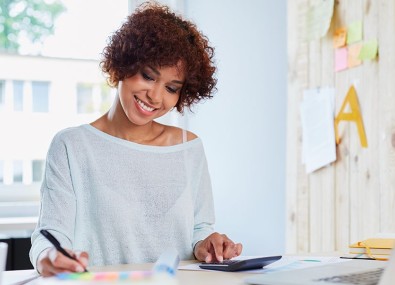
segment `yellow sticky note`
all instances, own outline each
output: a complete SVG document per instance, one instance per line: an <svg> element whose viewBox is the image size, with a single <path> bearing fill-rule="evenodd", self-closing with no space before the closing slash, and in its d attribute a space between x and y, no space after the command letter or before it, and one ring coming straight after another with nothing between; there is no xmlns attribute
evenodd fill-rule
<svg viewBox="0 0 395 285"><path fill-rule="evenodd" d="M362 63L362 61L359 57L362 46L362 44L355 44L353 45L348 47L348 60L347 58L348 64L348 68L356 67Z"/></svg>
<svg viewBox="0 0 395 285"><path fill-rule="evenodd" d="M344 101L338 114L335 119L335 129L336 143L339 144L340 140L338 133L338 125L340 121L344 121L355 122L357 126L359 136L362 147L367 148L367 140L363 124L362 117L359 107L359 104L355 88L351 86ZM350 105L351 112L345 112L347 105Z"/></svg>
<svg viewBox="0 0 395 285"><path fill-rule="evenodd" d="M333 42L334 40L334 48L339 48L345 46L346 42L347 34L347 29L343 27L341 28L337 28L335 32Z"/></svg>
<svg viewBox="0 0 395 285"><path fill-rule="evenodd" d="M368 42L364 43L362 47L359 55L359 59L364 60L371 60L376 58L378 50L378 43L376 39Z"/></svg>
<svg viewBox="0 0 395 285"><path fill-rule="evenodd" d="M362 21L356 21L349 25L347 32L347 44L351 44L362 40Z"/></svg>

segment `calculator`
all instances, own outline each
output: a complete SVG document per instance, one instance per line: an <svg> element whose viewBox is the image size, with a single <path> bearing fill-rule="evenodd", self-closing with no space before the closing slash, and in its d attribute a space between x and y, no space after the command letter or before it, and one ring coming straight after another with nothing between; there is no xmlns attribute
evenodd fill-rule
<svg viewBox="0 0 395 285"><path fill-rule="evenodd" d="M260 269L265 266L270 264L280 259L283 256L271 256L267 257L263 257L250 259L240 260L225 260L222 262L218 262L202 263L198 266L203 269L215 270L232 272L237 271L249 270L256 269Z"/></svg>

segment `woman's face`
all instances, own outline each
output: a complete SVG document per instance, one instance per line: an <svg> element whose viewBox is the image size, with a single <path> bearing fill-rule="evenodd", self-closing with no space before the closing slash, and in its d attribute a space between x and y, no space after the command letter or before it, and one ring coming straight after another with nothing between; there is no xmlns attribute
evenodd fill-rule
<svg viewBox="0 0 395 285"><path fill-rule="evenodd" d="M119 99L122 107L129 121L137 125L144 125L151 121L164 115L176 105L180 96L181 89L185 80L185 75L179 65L177 66L158 68L150 66L143 67L136 75L127 78L119 82L118 87Z"/></svg>

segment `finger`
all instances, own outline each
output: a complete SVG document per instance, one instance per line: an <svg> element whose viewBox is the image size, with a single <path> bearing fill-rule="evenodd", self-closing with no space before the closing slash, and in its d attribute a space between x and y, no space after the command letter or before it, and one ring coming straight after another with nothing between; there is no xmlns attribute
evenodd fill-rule
<svg viewBox="0 0 395 285"><path fill-rule="evenodd" d="M214 238L211 242L212 247L215 253L214 257L215 256L217 260L217 261L222 262L223 260L223 248L224 244L223 243L223 239L221 238Z"/></svg>
<svg viewBox="0 0 395 285"><path fill-rule="evenodd" d="M212 254L211 253L207 253L206 257L205 258L205 262L208 263L212 262Z"/></svg>
<svg viewBox="0 0 395 285"><path fill-rule="evenodd" d="M207 243L203 241L199 241L195 246L195 250L194 253L197 260L201 261L205 261L208 251L208 250L205 245Z"/></svg>
<svg viewBox="0 0 395 285"><path fill-rule="evenodd" d="M60 270L62 272L66 271L77 272L84 272L84 269L82 265L78 262L74 260L67 257L54 248L49 251L48 257L51 262L53 267L55 268L54 271L58 271ZM74 253L70 251L67 251L71 254L74 255Z"/></svg>
<svg viewBox="0 0 395 285"><path fill-rule="evenodd" d="M85 268L88 266L89 260L89 256L87 252L81 251L76 251L75 254L75 256L82 266Z"/></svg>
<svg viewBox="0 0 395 285"><path fill-rule="evenodd" d="M236 246L236 256L239 256L242 252L243 247L241 243L237 243Z"/></svg>
<svg viewBox="0 0 395 285"><path fill-rule="evenodd" d="M236 253L236 245L232 242L225 242L224 244L224 248L223 255L224 259L229 259L234 257Z"/></svg>
<svg viewBox="0 0 395 285"><path fill-rule="evenodd" d="M59 268L54 267L52 263L49 258L45 258L40 261L41 265L41 269L40 274L45 277L47 277L55 275L62 272L66 272L71 273L71 271L66 270Z"/></svg>

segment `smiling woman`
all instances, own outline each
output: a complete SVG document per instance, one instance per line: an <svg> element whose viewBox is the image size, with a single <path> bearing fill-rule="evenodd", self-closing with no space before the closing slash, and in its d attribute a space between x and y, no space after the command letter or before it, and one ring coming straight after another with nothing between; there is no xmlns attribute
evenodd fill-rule
<svg viewBox="0 0 395 285"><path fill-rule="evenodd" d="M201 261L220 261L240 255L242 248L241 244L236 244L225 235L214 232L214 212L210 178L202 141L195 134L183 129L162 124L156 121L174 108L180 113L203 99L211 98L216 84L214 73L216 69L213 62L214 51L208 40L193 23L177 15L166 6L149 2L140 6L112 36L103 54L102 69L108 76L108 82L118 89L114 101L108 112L91 123L62 130L55 135L48 152L44 180L41 190L41 210L38 225L32 236L31 262L40 273L46 276L65 271L81 271L88 265L104 265L143 262L151 262L157 259L165 248L175 248L182 259L196 258ZM82 251L79 260L71 260L55 250L40 234L41 229L49 230L64 247L73 251Z"/></svg>

